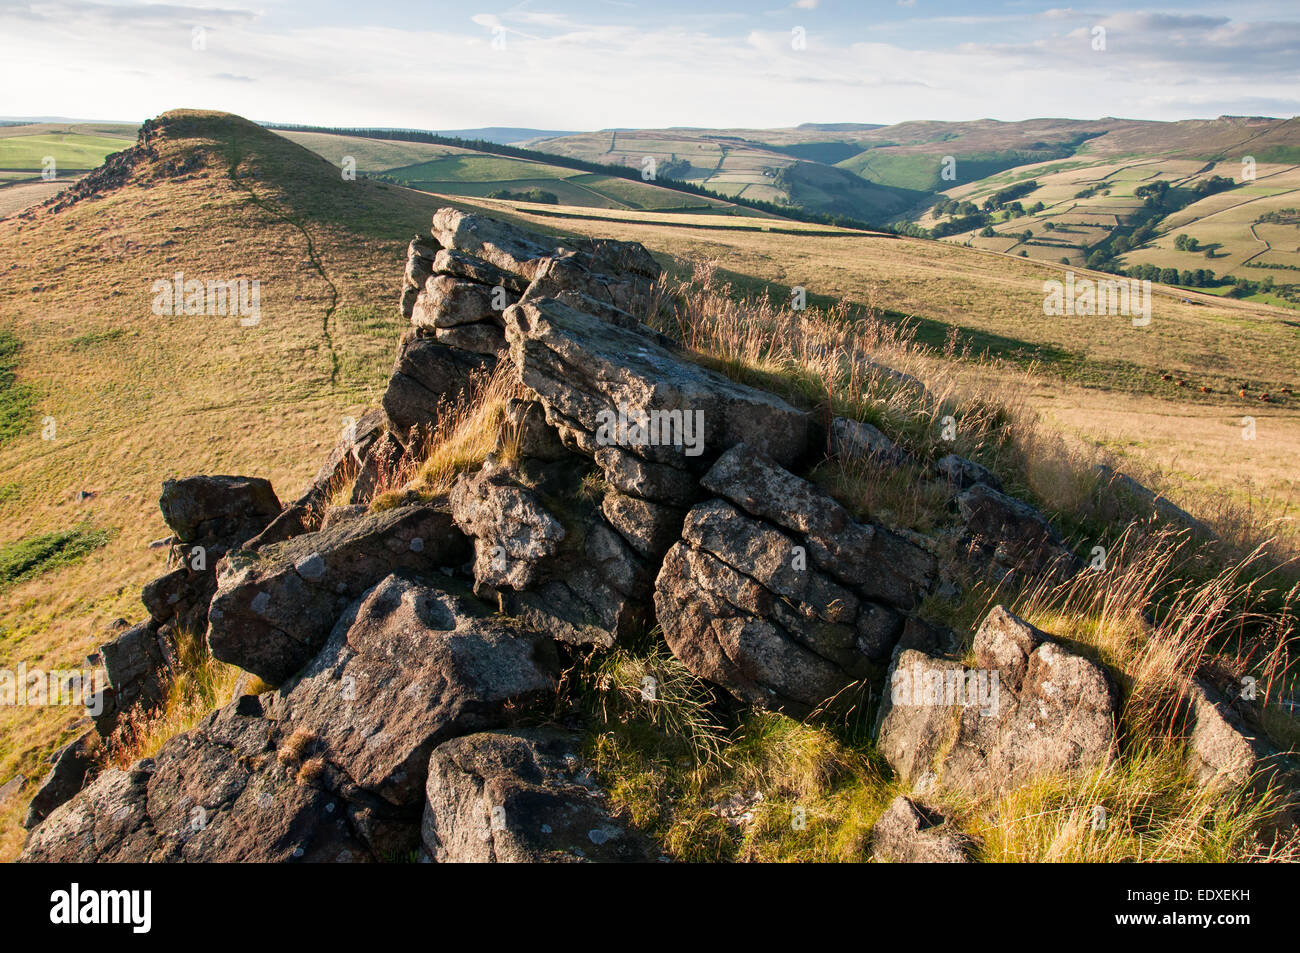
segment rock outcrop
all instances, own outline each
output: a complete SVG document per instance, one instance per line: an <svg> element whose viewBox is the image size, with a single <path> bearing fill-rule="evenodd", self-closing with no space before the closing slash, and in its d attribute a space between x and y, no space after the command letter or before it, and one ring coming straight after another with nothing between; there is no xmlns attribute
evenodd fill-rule
<svg viewBox="0 0 1300 953"><path fill-rule="evenodd" d="M455 736L508 725L519 712L553 692L559 667L551 641L541 634L495 620L468 595L426 578L393 574L378 583L342 615L326 645L298 677L275 693L242 697L166 743L155 758L136 763L129 771L107 770L76 798L53 811L32 834L23 856L28 860L171 861L386 860L415 851L429 755L440 742Z"/></svg>
<svg viewBox="0 0 1300 953"><path fill-rule="evenodd" d="M990 612L974 637L975 668L969 670L958 660L907 647L897 654L889 674L888 693L881 702L878 731L878 749L900 777L924 790L934 785L969 793L999 793L1040 776L1080 773L1106 764L1117 754L1118 692L1102 667L1068 650L999 605Z"/></svg>
<svg viewBox="0 0 1300 953"><path fill-rule="evenodd" d="M890 805L872 829L872 855L875 860L896 863L969 863L970 842L935 812L922 807L907 797L898 796Z"/></svg>
<svg viewBox="0 0 1300 953"><path fill-rule="evenodd" d="M658 857L651 844L609 805L608 797L582 756L582 736L571 732L543 729L514 732L482 732L446 742L434 751L429 767L422 833L424 849L438 863L467 862L649 862Z"/></svg>
<svg viewBox="0 0 1300 953"><path fill-rule="evenodd" d="M457 564L465 554L464 539L454 528L446 508L433 505L409 505L357 517L323 529L254 550L232 551L218 568L218 587L209 612L208 644L215 658L252 672L273 685L284 681L313 657L348 603L391 572L404 569L429 572Z"/></svg>
<svg viewBox="0 0 1300 953"><path fill-rule="evenodd" d="M944 559L1000 577L1071 573L1078 563L1062 537L1037 510L1005 494L990 470L954 455L932 462L868 424L842 417L817 425L806 410L702 366L654 329L660 268L641 244L551 237L454 209L439 209L429 234L409 243L400 307L409 320L381 403L349 424L304 491L285 507L264 479L218 476L167 482L160 505L174 536L169 571L144 588L149 620L118 632L101 652L107 674L105 736L130 706L163 703L181 634L204 636L212 655L275 687L236 698L128 769L94 772L88 736L61 753L31 810L26 860L487 861L658 861L659 850L617 805L585 759L581 719L560 712L556 685L585 657L656 629L687 670L743 703L802 717L844 697L856 704L881 696L879 750L905 782L993 792L1040 774L1087 771L1115 755L1116 691L1103 670L998 607L975 634L975 672L960 664L965 635L924 620L925 600L957 592ZM828 451L842 461L901 468L952 502L945 526L928 535L889 525L889 514L855 515L812 480ZM492 407L501 428L486 459L461 460L437 491L399 476L419 471L443 417L506 372L518 380L520 397ZM970 844L931 811L900 797L875 826L872 851L879 860L959 862L970 858ZM1217 708L1201 705L1191 737L1206 770L1236 778L1247 766L1238 741L1214 727Z"/></svg>
<svg viewBox="0 0 1300 953"><path fill-rule="evenodd" d="M761 452L741 443L726 452L700 481L718 496L688 511L680 539L666 555L656 582L655 609L669 647L694 673L720 685L747 703L804 715L885 664L904 627L905 611L914 608L931 584L936 565L928 554L884 528L855 523L844 508L818 487L790 473Z"/></svg>

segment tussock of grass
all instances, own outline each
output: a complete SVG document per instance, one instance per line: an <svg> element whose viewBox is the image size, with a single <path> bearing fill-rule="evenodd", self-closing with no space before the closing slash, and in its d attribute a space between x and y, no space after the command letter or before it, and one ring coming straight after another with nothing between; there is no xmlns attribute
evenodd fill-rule
<svg viewBox="0 0 1300 953"><path fill-rule="evenodd" d="M107 543L114 534L108 530L96 530L83 527L31 536L0 547L0 589L32 578L60 567L72 564Z"/></svg>
<svg viewBox="0 0 1300 953"><path fill-rule="evenodd" d="M1190 862L1295 861L1300 859L1300 842L1294 838L1278 840L1266 832L1277 817L1280 800L1276 792L1259 793L1244 786L1226 792L1197 785L1175 755L1167 751L1135 753L1112 765L1076 779L1047 778L1027 784L987 805L969 805L959 810L967 828L980 842L979 859L989 862Z"/></svg>
<svg viewBox="0 0 1300 953"><path fill-rule="evenodd" d="M711 688L688 671L661 643L652 643L638 650L619 648L597 661L578 680L591 724L589 751L596 770L605 778L614 805L627 810L633 822L655 836L667 856L684 861L785 860L853 860L862 858L871 825L893 795L868 756L847 746L825 725L805 724L775 713L754 711L725 717Z"/></svg>
<svg viewBox="0 0 1300 953"><path fill-rule="evenodd" d="M390 508L412 498L431 499L449 491L457 476L479 466L494 449L499 450L505 460L517 454L517 434L502 426L511 400L522 396L522 388L512 366L502 361L493 372L472 375L466 397L461 402L440 402L433 430L415 435L415 450L397 466L382 468L380 485L371 506L376 510Z"/></svg>
<svg viewBox="0 0 1300 953"><path fill-rule="evenodd" d="M154 756L169 739L192 728L207 714L229 701L243 672L236 667L218 661L209 654L203 634L180 633L177 639L177 657L165 703L155 711L146 711L137 706L115 730L104 755L108 765L124 768L139 759ZM255 678L246 691L258 694L268 688Z"/></svg>

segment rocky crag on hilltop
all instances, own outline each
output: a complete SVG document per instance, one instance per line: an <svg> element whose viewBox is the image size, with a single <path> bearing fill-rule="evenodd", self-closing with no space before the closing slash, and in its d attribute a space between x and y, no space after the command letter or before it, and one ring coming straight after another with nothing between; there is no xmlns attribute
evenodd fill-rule
<svg viewBox="0 0 1300 953"><path fill-rule="evenodd" d="M922 600L960 585L945 569L936 539L860 521L803 473L828 454L900 459L902 452L874 427L847 419L822 422L773 394L737 383L694 362L640 319L654 310L660 267L639 243L554 239L446 207L409 247L400 306L409 320L382 404L351 427L302 496L285 506L264 479L205 475L166 483L159 503L182 562L143 590L149 618L102 648L107 680L95 729L107 736L130 710L162 702L180 631L205 632L211 653L276 687L236 698L128 769L89 770L88 738L63 749L31 810L24 860L366 861L418 856L438 861L657 860L658 849L617 810L584 760L582 726L555 714L560 675L576 652L605 649L654 624L688 670L744 703L801 717L863 682L883 698L876 727L881 754L914 788L999 789L1041 773L1084 772L1116 757L1119 692L1105 670L999 607L974 634L975 670L963 664L963 638L917 616ZM951 455L933 469L960 518L957 548L978 572L1071 575L1081 566L1043 515L1004 493L992 473ZM475 380L505 368L527 395L508 404L494 450L441 494L391 493L372 506L394 472L413 472L441 418L472 395ZM1207 780L1245 777L1274 755L1238 713L1205 688L1194 703L1191 747ZM876 826L875 855L895 860L967 860L969 846L926 806L900 797ZM336 489L354 475L346 503Z"/></svg>

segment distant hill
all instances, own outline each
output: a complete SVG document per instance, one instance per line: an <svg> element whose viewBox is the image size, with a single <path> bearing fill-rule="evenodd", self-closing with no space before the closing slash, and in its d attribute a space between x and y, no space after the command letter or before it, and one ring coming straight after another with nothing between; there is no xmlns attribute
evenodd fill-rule
<svg viewBox="0 0 1300 953"><path fill-rule="evenodd" d="M448 130L438 130L439 134L451 137L472 140L480 140L500 144L521 144L532 140L578 134L572 131L545 130L517 127L484 127L479 128Z"/></svg>
<svg viewBox="0 0 1300 953"><path fill-rule="evenodd" d="M1222 116L1216 119L1163 122L1108 117L1096 120L1040 119L1012 122L985 119L957 122L918 120L894 124L806 123L789 129L611 130L553 138L533 143L537 149L575 158L637 166L650 156L674 169L676 176L724 194L790 206L1018 256L1118 270L1159 267L1162 281L1245 294L1276 305L1300 301L1300 238L1292 224L1268 220L1300 205L1300 120ZM1136 190L1159 179L1172 189L1155 208ZM1228 191L1220 188L1222 178L1233 180Z"/></svg>

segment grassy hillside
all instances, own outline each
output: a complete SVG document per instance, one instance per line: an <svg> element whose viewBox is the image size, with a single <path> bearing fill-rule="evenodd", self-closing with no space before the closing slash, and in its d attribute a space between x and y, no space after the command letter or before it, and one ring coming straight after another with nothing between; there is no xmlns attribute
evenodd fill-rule
<svg viewBox="0 0 1300 953"><path fill-rule="evenodd" d="M790 286L805 286L812 304L875 309L940 348L951 339L954 374L995 387L1007 400L1040 410L1081 445L1103 446L1158 482L1206 517L1293 520L1300 407L1282 389L1299 390L1300 340L1290 314L1263 306L1165 290L1146 329L1122 319L1048 318L1042 314L1042 282L1062 267L951 244L859 233L770 219L527 203L434 195L376 180L344 181L336 164L286 138L229 115L180 110L165 115L126 161L124 182L85 179L86 196L62 208L44 207L0 223L0 564L18 567L0 597L0 666L77 667L116 617L140 619L139 587L164 569L164 556L146 544L167 534L156 509L161 480L190 473L247 473L269 477L283 499L297 494L344 424L380 398L403 323L395 305L406 243L444 203L479 209L547 231L643 240L677 278L689 275L693 260L714 260L735 290L788 300ZM261 323L243 327L237 317L154 315L152 285L181 271L188 277L259 279ZM71 735L77 718L66 708L11 708L0 711L0 784L16 773L38 778L43 757ZM21 842L18 804L0 818L0 855L11 857ZM1253 514L1212 510L1217 493L1254 508ZM1240 438L1244 415L1257 419L1258 440ZM407 165L466 160L450 152ZM375 154L367 162L399 161L412 155Z"/></svg>
<svg viewBox="0 0 1300 953"><path fill-rule="evenodd" d="M371 139L357 136L284 130L277 132L340 165L348 155L356 161L356 170L423 191L474 197L510 196L553 204L636 211L644 209L742 215L754 212L710 197L685 193L643 181L590 172L534 160L487 153L451 145Z"/></svg>
<svg viewBox="0 0 1300 953"><path fill-rule="evenodd" d="M904 190L877 187L835 167L834 162L860 151L862 145L836 132L805 130L672 130L605 131L536 141L532 147L559 155L640 168L649 156L669 175L723 194L755 200L791 204L814 212L881 223L903 212L915 199Z"/></svg>
<svg viewBox="0 0 1300 953"><path fill-rule="evenodd" d="M46 208L0 222L0 333L13 343L4 353L23 396L18 423L0 447L0 548L7 556L52 533L105 532L110 540L89 554L7 587L0 602L0 664L74 668L107 637L105 628L114 618L140 619L139 587L164 569L164 554L146 544L167 534L156 505L162 479L197 472L262 474L287 498L297 494L348 417L378 402L402 323L393 301L407 238L426 226L438 202L428 196L369 180L346 182L329 162L247 121L220 114L183 111L166 114L150 135L150 152L137 151L127 182L58 211ZM247 278L261 281L261 324L245 328L235 316L158 316L151 312L153 282L178 273L195 278ZM0 712L0 777L42 775L42 758L67 736L77 718L69 709L7 708ZM20 843L14 806L0 831L0 851L8 857Z"/></svg>

